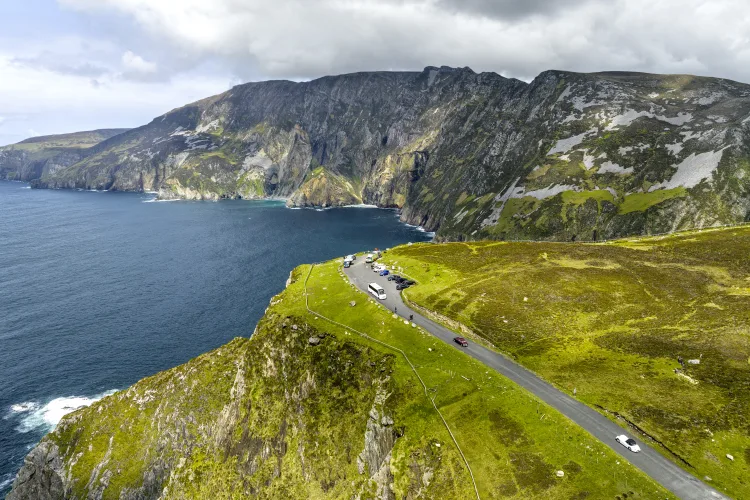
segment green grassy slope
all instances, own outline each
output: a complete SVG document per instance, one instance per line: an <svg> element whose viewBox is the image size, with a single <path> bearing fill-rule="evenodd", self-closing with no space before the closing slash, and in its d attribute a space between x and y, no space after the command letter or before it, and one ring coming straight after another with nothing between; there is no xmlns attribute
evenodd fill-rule
<svg viewBox="0 0 750 500"><path fill-rule="evenodd" d="M260 498L471 498L475 495L469 475L449 435L408 364L397 353L307 313L303 286L310 267L296 269L291 285L274 300L250 340L240 339L175 369L161 373L65 418L43 442L57 444L65 471L70 471L69 497L79 499L98 489L106 499L134 493L153 499L163 491L163 498L238 498L254 495ZM310 308L405 351L429 388L429 392L451 426L473 470L482 499L505 498L672 498L668 493L579 428L502 377L417 328L407 325L351 286L334 263L314 267L307 286ZM383 491L368 464L361 470L357 461L373 423L372 412L393 418L375 441L387 465L380 470L380 479L391 486ZM317 345L310 344L309 337L320 339Z"/></svg>
<svg viewBox="0 0 750 500"><path fill-rule="evenodd" d="M712 483L737 498L750 497L750 259L750 226L596 244L534 243L459 243L400 247L389 252L387 259L421 283L406 293L408 300L461 323L551 382L595 408L618 413L664 445L657 448L700 477L709 476ZM701 364L688 363L696 358Z"/></svg>

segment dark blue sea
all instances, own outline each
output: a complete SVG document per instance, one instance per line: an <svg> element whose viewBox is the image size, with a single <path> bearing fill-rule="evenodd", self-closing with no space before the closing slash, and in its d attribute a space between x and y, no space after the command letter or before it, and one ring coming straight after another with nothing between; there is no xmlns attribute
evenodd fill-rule
<svg viewBox="0 0 750 500"><path fill-rule="evenodd" d="M325 260L357 251L431 239L431 235L400 223L395 211L366 208L343 208L320 211L287 209L279 202L224 201L220 202L155 202L152 194L35 190L22 183L0 182L0 498L4 497L27 452L70 409L90 403L112 391L127 387L140 379L190 360L239 336L250 336L272 296L282 290L290 271L299 264Z"/></svg>

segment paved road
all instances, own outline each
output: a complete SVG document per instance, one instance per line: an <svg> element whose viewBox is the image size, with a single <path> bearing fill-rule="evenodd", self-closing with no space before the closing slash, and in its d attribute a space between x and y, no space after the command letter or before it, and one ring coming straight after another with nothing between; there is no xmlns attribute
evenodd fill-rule
<svg viewBox="0 0 750 500"><path fill-rule="evenodd" d="M403 301L393 282L389 282L386 277L379 277L362 258L356 260L353 266L345 270L348 277L357 287L366 292L369 284L373 282L380 284L386 291L387 299L381 302L392 311L397 308L398 315L407 318L413 314L413 322L443 341L485 364L526 389L582 427L599 440L681 499L688 500L726 499L726 497L688 473L647 445L639 442L642 451L636 454L629 451L615 441L615 436L624 432L622 428L598 412L557 389L509 358L471 342L467 348L462 348L453 342L456 333L428 319L409 309Z"/></svg>

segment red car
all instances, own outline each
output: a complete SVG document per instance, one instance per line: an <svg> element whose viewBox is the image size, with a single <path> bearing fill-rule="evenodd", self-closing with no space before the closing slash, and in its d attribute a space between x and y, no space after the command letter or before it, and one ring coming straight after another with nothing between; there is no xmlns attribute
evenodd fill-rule
<svg viewBox="0 0 750 500"><path fill-rule="evenodd" d="M455 342L463 347L468 347L468 342L462 337L455 337L454 339L454 343Z"/></svg>

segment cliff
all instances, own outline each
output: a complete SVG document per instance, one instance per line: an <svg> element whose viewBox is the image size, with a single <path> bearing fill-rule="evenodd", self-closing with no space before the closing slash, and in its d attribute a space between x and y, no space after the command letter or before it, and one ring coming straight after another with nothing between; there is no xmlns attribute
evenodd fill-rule
<svg viewBox="0 0 750 500"><path fill-rule="evenodd" d="M520 239L591 240L740 222L750 219L749 161L750 86L727 80L680 75L657 75L619 72L584 74L547 70L529 84L492 73L476 73L468 68L428 67L421 72L373 72L326 77L308 82L271 81L242 84L224 93L172 111L139 128L115 136L87 149L81 158L66 158L57 168L35 170L34 187L159 191L161 197L199 199L285 197L293 206L332 206L362 203L401 208L403 220L438 232L438 239Z"/></svg>
<svg viewBox="0 0 750 500"><path fill-rule="evenodd" d="M424 332L392 317L391 313L342 281L337 262L316 266L305 289L308 267L296 269L287 289L274 299L250 339L239 339L173 369L155 375L68 416L28 454L7 499L121 499L248 498L464 499L475 497L472 477L433 403L441 410L472 468L482 498L610 498L624 494L631 498L670 498L669 494L579 427L502 376ZM418 371L420 380L397 351L361 337L348 328L340 328L306 312L306 298L312 308L341 323L365 330L378 340L404 351Z"/></svg>
<svg viewBox="0 0 750 500"><path fill-rule="evenodd" d="M71 166L82 160L86 154L86 150L107 139L126 131L128 129L104 129L91 131L57 135L35 137L10 146L0 147L0 179L27 181L32 181L44 176L54 175L60 169Z"/></svg>

